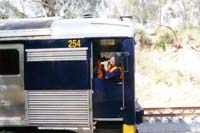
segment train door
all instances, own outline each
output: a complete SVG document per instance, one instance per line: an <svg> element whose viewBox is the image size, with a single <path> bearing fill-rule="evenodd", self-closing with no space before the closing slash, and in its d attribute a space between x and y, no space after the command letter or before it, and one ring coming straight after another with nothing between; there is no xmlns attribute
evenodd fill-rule
<svg viewBox="0 0 200 133"><path fill-rule="evenodd" d="M1 44L0 47L0 126L24 125L25 123L25 116L24 95L24 80L23 82L24 76L24 70L23 65L24 59L23 54L24 52L23 45L19 44Z"/></svg>
<svg viewBox="0 0 200 133"><path fill-rule="evenodd" d="M115 56L116 52L121 52L122 50L122 40L120 39L96 39L92 41L93 47L93 92L94 90L93 98L94 120L101 121L122 121L122 113L121 115L122 109L122 97L123 99L122 92L122 79L118 78L106 78L105 75L106 68L108 65L108 61L110 58Z"/></svg>

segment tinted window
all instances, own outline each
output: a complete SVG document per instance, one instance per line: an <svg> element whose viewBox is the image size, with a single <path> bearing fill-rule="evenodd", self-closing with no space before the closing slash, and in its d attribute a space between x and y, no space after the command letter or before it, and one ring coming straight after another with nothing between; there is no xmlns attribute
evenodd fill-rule
<svg viewBox="0 0 200 133"><path fill-rule="evenodd" d="M7 49L3 50L5 49L2 50L1 48L0 53L0 75L15 75L19 74L19 51L15 49Z"/></svg>

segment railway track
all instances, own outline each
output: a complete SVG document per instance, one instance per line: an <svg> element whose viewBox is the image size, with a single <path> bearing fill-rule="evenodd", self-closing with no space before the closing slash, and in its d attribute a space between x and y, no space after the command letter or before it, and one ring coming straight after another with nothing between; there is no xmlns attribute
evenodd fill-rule
<svg viewBox="0 0 200 133"><path fill-rule="evenodd" d="M148 108L144 108L144 117L148 118L155 117L153 118L160 117L195 117L200 116L200 107L195 107L195 106L193 107L164 107Z"/></svg>

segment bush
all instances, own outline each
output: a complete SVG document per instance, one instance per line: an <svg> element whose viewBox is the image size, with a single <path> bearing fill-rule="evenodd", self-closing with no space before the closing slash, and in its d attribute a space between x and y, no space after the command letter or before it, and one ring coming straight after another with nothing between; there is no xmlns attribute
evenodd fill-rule
<svg viewBox="0 0 200 133"><path fill-rule="evenodd" d="M170 45L174 43L174 39L173 36L168 33L163 34L165 35L161 35L157 44L157 46L163 48L161 49L166 50L166 48Z"/></svg>
<svg viewBox="0 0 200 133"><path fill-rule="evenodd" d="M136 32L137 39L139 42L142 48L143 46L143 48L146 47L151 47L152 45L152 40L146 35L145 31L141 29L137 29Z"/></svg>

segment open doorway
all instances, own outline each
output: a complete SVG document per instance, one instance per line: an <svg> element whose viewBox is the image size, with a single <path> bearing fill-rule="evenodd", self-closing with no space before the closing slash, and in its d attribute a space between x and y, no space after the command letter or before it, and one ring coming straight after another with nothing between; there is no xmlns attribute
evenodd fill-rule
<svg viewBox="0 0 200 133"><path fill-rule="evenodd" d="M93 45L93 87L94 93L93 98L94 118L96 120L102 120L100 121L109 120L122 120L122 116L120 108L121 108L122 104L122 85L121 80L119 75L115 77L107 78L106 75L107 68L112 57L114 57L116 52L121 52L123 51L122 46L122 39L104 39L100 38L102 39L94 39L92 43ZM119 69L118 66L117 69Z"/></svg>
<svg viewBox="0 0 200 133"><path fill-rule="evenodd" d="M93 73L94 71L93 76L95 78L104 78L104 75L100 75L99 77L98 73L98 69L105 69L106 71L108 63L111 58L114 57L116 52L121 52L122 50L122 39L95 39L93 42Z"/></svg>

